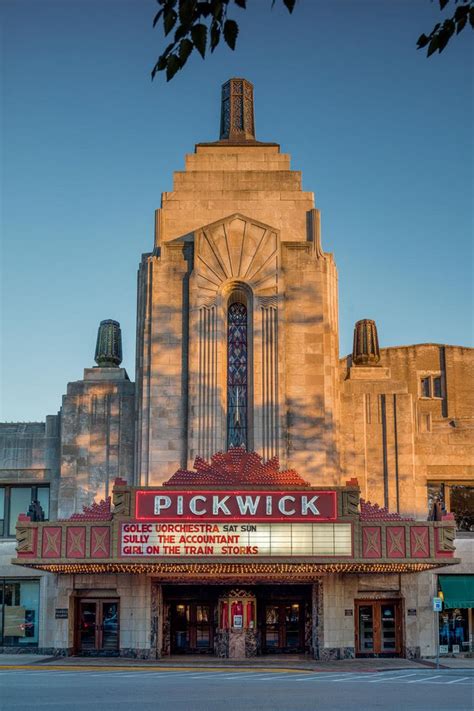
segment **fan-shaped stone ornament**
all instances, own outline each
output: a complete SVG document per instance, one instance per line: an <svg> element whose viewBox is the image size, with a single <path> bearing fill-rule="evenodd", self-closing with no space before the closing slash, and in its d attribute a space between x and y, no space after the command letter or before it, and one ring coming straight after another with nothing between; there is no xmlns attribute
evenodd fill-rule
<svg viewBox="0 0 474 711"><path fill-rule="evenodd" d="M229 280L241 281L249 284L258 296L269 296L277 293L279 263L280 265L279 232L273 228L239 214L236 214L200 229L196 234L195 247L195 268L197 275L197 286L204 302L214 299L222 285Z"/></svg>

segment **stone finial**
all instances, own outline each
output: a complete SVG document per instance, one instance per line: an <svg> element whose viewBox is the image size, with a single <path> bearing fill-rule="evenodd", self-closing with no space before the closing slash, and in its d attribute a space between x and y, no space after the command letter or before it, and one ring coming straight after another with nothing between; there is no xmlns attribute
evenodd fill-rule
<svg viewBox="0 0 474 711"><path fill-rule="evenodd" d="M253 85L247 80L240 78L233 78L222 84L220 140L238 141L255 140L254 114Z"/></svg>
<svg viewBox="0 0 474 711"><path fill-rule="evenodd" d="M101 321L98 331L95 355L95 361L99 367L105 368L108 367L119 367L122 361L122 342L120 324L114 320L109 319Z"/></svg>
<svg viewBox="0 0 474 711"><path fill-rule="evenodd" d="M380 352L376 325L374 320L368 319L363 319L355 323L352 360L355 365L368 366L373 366L378 364L380 360Z"/></svg>

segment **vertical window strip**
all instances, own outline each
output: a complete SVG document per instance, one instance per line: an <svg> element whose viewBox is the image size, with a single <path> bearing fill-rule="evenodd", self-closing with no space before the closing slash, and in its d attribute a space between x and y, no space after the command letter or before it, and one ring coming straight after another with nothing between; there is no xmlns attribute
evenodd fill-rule
<svg viewBox="0 0 474 711"><path fill-rule="evenodd" d="M247 309L242 302L234 302L228 307L227 350L227 401L228 406L227 421L227 447L243 445L248 448L247 432L248 426L247 420L248 358L248 342Z"/></svg>

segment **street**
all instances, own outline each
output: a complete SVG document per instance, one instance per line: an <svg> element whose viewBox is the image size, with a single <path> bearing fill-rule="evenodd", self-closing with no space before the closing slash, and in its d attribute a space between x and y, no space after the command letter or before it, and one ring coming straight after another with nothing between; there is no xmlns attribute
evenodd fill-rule
<svg viewBox="0 0 474 711"><path fill-rule="evenodd" d="M338 711L342 709L397 711L473 711L474 670L433 669L346 673L297 671L181 669L156 670L128 669L80 669L22 668L0 669L0 711L22 711L29 706L42 711L54 710L87 711L95 707L102 711L118 711L129 709L144 711L220 711L225 708L234 711Z"/></svg>

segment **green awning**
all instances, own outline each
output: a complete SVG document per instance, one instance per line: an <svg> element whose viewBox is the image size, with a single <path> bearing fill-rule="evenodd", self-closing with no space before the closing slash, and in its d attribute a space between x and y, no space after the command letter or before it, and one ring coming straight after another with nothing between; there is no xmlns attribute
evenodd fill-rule
<svg viewBox="0 0 474 711"><path fill-rule="evenodd" d="M456 575L439 575L438 577L440 586L444 596L444 606L447 608L474 608L474 575Z"/></svg>

